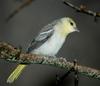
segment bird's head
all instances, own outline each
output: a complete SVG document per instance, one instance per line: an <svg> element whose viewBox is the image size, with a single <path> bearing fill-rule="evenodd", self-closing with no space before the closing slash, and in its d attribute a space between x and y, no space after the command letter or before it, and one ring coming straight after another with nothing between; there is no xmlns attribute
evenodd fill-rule
<svg viewBox="0 0 100 86"><path fill-rule="evenodd" d="M61 21L63 26L65 30L66 31L70 33L73 32L77 31L75 32L79 32L79 30L77 28L76 24L74 20L68 17L63 17L65 18L61 18Z"/></svg>
<svg viewBox="0 0 100 86"><path fill-rule="evenodd" d="M58 23L58 27L60 27L59 30L60 33L61 31L61 34L65 36L66 35L68 34L76 31L77 32L79 32L79 29L78 31L75 21L74 23L74 19L73 21L72 19L68 17L63 17L65 18L61 18Z"/></svg>

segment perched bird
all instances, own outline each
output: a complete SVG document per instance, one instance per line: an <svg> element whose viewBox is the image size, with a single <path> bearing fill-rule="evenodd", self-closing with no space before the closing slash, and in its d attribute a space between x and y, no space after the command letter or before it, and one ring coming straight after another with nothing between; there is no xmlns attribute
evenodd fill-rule
<svg viewBox="0 0 100 86"><path fill-rule="evenodd" d="M71 33L77 31L79 31L76 26L76 24L72 19L68 17L63 17L65 18L62 18L55 20L51 23L43 27L43 29L41 29L41 30L38 34L36 38L34 39L33 40L29 46L28 50L26 51L29 53L43 55L48 56L52 57L50 56L55 56L58 52L62 46L65 41L66 37ZM11 74L8 78L7 81L7 83L13 83L19 76L23 70L27 65L23 65L21 64L17 66L17 67Z"/></svg>

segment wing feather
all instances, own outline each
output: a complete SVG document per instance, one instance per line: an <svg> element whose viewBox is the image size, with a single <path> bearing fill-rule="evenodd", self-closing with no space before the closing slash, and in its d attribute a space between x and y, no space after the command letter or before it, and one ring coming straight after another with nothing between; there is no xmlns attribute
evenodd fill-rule
<svg viewBox="0 0 100 86"><path fill-rule="evenodd" d="M28 51L28 53L37 48L40 46L51 37L54 32L54 28L53 27L57 24L58 20L55 20L55 21L43 27L39 33L38 34L36 38L34 39L33 40L29 46Z"/></svg>

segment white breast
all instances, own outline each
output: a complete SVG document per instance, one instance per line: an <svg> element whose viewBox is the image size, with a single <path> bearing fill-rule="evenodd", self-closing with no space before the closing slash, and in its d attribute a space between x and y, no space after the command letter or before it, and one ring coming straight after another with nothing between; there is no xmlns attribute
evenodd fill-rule
<svg viewBox="0 0 100 86"><path fill-rule="evenodd" d="M33 51L32 53L36 54L40 54L45 55L52 56L56 55L62 46L65 40L65 38L63 38L59 35L57 34L59 33L55 33L55 35L54 33L52 37L47 40L49 41L47 41L42 45L38 48Z"/></svg>

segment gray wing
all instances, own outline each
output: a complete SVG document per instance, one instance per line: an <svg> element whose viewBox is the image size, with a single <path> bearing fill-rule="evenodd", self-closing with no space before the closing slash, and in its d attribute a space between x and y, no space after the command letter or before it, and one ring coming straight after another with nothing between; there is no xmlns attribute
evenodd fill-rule
<svg viewBox="0 0 100 86"><path fill-rule="evenodd" d="M29 46L27 53L28 51L28 53L37 48L40 46L50 38L54 32L54 28L53 28L57 23L58 20L55 20L55 21L43 27L35 39L33 39L33 40Z"/></svg>

